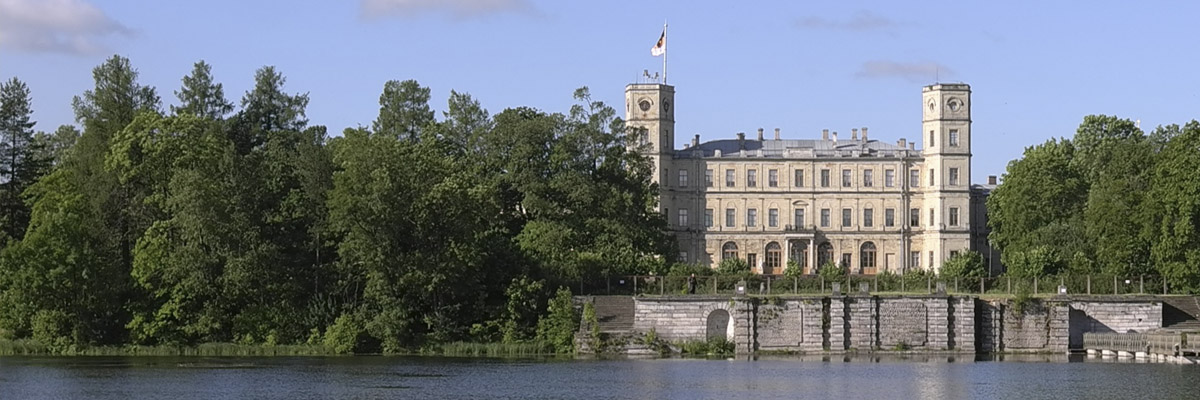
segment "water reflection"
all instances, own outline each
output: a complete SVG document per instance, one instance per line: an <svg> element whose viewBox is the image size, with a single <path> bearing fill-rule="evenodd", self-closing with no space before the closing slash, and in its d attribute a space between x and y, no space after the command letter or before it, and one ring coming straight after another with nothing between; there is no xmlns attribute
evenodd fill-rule
<svg viewBox="0 0 1200 400"><path fill-rule="evenodd" d="M1200 390L1200 366L1121 362L1066 355L1008 355L989 357L954 355L813 355L805 356L770 356L715 360L687 359L613 360L518 360L386 357L270 358L215 358L207 359L156 357L104 358L47 358L25 357L0 358L0 399L98 399L263 398L296 399L355 398L373 399L394 398L448 399L487 398L661 399L792 398L868 398L903 399L980 398L1045 399L1066 397L1127 398L1189 398Z"/></svg>

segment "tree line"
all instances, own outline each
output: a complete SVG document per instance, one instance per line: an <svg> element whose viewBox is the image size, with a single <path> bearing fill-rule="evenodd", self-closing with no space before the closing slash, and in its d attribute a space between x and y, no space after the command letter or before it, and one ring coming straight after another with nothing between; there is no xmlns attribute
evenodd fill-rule
<svg viewBox="0 0 1200 400"><path fill-rule="evenodd" d="M674 246L656 209L657 197L648 162L626 146L633 141L612 107L591 99L585 87L574 92L577 104L563 114L516 106L492 115L467 93L452 92L440 119L429 103L430 89L411 80L386 82L379 98L379 115L370 127L352 127L335 136L306 119L307 94L285 92L285 76L270 65L255 72L255 84L235 106L212 77L210 65L199 61L174 93L179 103L164 110L157 88L142 84L128 59L115 55L93 70L94 86L71 101L79 128L63 126L51 134L32 131L30 90L15 77L0 87L0 221L4 247L0 252L0 336L11 339L31 338L58 348L95 345L224 342L259 344L320 342L336 336L345 350L399 352L457 340L503 341L564 338L551 321L538 321L558 288L586 277L662 270Z"/></svg>
<svg viewBox="0 0 1200 400"><path fill-rule="evenodd" d="M1092 115L1085 117L1072 138L1057 138L1026 148L1022 158L1009 162L1003 181L987 199L991 242L1001 251L1002 262L1010 274L1026 277L1059 274L1104 274L1131 277L1142 275L1160 275L1177 291L1200 292L1200 214L1200 177L1196 169L1200 164L1200 123L1194 120L1184 125L1160 126L1146 134L1132 121L1114 116Z"/></svg>

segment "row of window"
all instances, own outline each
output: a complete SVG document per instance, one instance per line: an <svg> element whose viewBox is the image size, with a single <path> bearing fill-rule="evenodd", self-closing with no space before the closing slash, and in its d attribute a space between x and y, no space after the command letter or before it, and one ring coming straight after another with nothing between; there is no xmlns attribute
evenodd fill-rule
<svg viewBox="0 0 1200 400"><path fill-rule="evenodd" d="M782 250L778 242L769 242L765 248L764 271L771 271L778 274L778 269L782 264ZM877 264L877 246L872 242L863 242L859 249L859 268L875 268ZM828 264L834 261L834 250L832 244L828 242L822 242L816 248L817 253L816 265L820 266ZM721 251L721 260L739 258L739 249L735 242L730 241L723 243ZM808 250L806 246L793 247L793 253L791 257L801 267L808 268ZM921 268L921 251L910 251L909 268ZM846 267L852 266L852 253L842 253L840 264ZM928 251L928 261L931 266L935 264L935 251ZM754 266L757 256L753 253L747 253L747 260ZM958 256L959 251L950 251L950 258ZM686 260L686 252L681 252L681 259Z"/></svg>
<svg viewBox="0 0 1200 400"><path fill-rule="evenodd" d="M863 170L861 183L863 187L875 187L874 169ZM747 169L746 174L746 187L758 187L758 174L756 169ZM883 187L895 187L896 178L894 169L885 169L883 181ZM841 178L841 187L853 187L853 170L843 168ZM769 169L767 176L767 187L779 187L779 175L777 169ZM831 169L821 169L819 179L820 187L831 187ZM689 186L688 170L681 168L678 172L677 186L685 188ZM959 185L959 168L951 167L948 172L948 184L952 186ZM793 186L803 188L805 180L805 170L797 169L794 173ZM726 187L734 187L736 184L735 169L726 169L724 181ZM919 187L919 170L910 170L909 187ZM713 170L708 168L705 172L705 187L714 187ZM935 169L929 169L929 186L935 186Z"/></svg>
<svg viewBox="0 0 1200 400"><path fill-rule="evenodd" d="M959 147L959 133L957 129L949 129L948 146L951 147ZM929 146L933 148L936 144L935 137L936 139L936 134L934 130L929 130Z"/></svg>
<svg viewBox="0 0 1200 400"><path fill-rule="evenodd" d="M874 208L863 208L861 222L863 227L873 227L875 223ZM749 207L746 211L746 218L745 223L747 227L758 227L758 209ZM806 226L806 208L796 208L793 215L793 224L797 227ZM736 227L736 208L725 208L724 226L731 228ZM767 214L767 227L779 227L779 208L770 208ZM853 209L844 207L841 211L841 227L848 227L852 226ZM819 223L820 227L826 228L831 226L831 209L825 208L820 210ZM949 226L955 227L959 225L959 207L949 207L947 218ZM884 210L883 227L895 227L895 209L888 208ZM678 226L689 226L689 210L681 207L677 212ZM910 226L920 226L920 209L913 207L910 211ZM705 227L710 228L714 226L714 210L709 208L705 210L704 220ZM928 221L932 227L935 216L935 209L930 207Z"/></svg>

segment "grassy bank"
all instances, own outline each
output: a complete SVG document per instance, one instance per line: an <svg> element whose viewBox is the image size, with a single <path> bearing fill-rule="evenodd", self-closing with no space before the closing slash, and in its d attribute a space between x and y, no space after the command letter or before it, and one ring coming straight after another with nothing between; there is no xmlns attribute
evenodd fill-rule
<svg viewBox="0 0 1200 400"><path fill-rule="evenodd" d="M535 342L501 343L455 342L442 345L437 347L433 354L444 356L485 357L514 357L537 356L551 356L558 355L555 351L554 346L548 343L533 341Z"/></svg>
<svg viewBox="0 0 1200 400"><path fill-rule="evenodd" d="M0 340L0 356L27 355L97 356L304 356L335 355L336 353L326 346L316 345L246 345L230 343L206 343L193 346L160 345L154 346L141 346L135 345L115 346L70 347L56 352L35 340L23 340Z"/></svg>

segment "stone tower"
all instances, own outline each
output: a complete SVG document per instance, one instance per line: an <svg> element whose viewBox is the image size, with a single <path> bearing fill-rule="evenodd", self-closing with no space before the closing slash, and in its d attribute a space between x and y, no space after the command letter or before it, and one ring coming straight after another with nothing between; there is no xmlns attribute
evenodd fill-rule
<svg viewBox="0 0 1200 400"><path fill-rule="evenodd" d="M922 130L924 165L925 171L921 171L924 208L921 219L925 224L923 238L925 253L921 256L928 260L930 269L934 271L940 270L942 260L970 248L970 206L971 110L970 86L966 84L934 84L923 88L923 117Z"/></svg>
<svg viewBox="0 0 1200 400"><path fill-rule="evenodd" d="M638 83L628 85L625 91L626 119L628 133L642 132L642 144L646 145L642 150L650 159L656 172L653 176L654 183L667 182L672 158L674 143L674 86L655 83Z"/></svg>

